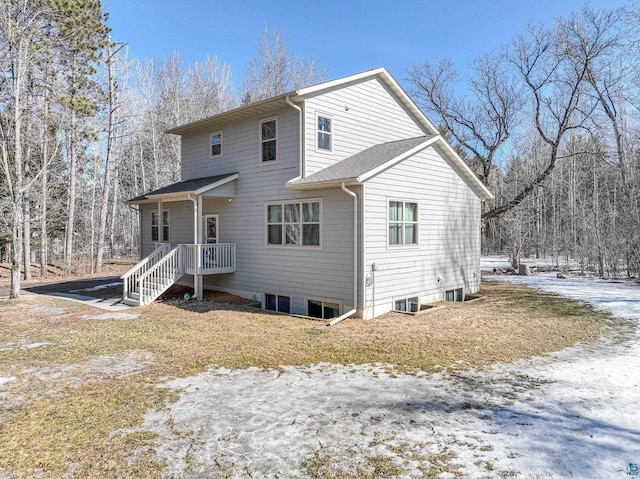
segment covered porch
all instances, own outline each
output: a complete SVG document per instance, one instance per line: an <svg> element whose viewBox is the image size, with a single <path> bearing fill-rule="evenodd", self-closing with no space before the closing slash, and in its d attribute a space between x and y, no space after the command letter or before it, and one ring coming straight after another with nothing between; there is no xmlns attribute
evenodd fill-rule
<svg viewBox="0 0 640 479"><path fill-rule="evenodd" d="M236 272L236 243L222 243L219 234L220 215L235 196L235 183L239 174L230 174L194 179L176 183L129 200L129 204L139 205L146 215L144 219L141 211L141 247L146 255L138 264L123 276L125 297L134 290L138 298L129 298L131 302L138 300L141 305L151 301L184 275L191 275L193 279L194 296L202 299L203 287L203 276ZM151 243L143 242L150 237Z"/></svg>

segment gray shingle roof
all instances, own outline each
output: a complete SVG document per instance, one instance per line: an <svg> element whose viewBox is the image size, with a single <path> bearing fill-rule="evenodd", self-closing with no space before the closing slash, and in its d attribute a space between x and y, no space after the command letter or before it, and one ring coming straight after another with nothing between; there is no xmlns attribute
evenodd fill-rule
<svg viewBox="0 0 640 479"><path fill-rule="evenodd" d="M301 185L315 183L353 179L357 178L366 173L392 160L425 142L429 138L424 136L379 144L371 147L325 168L307 177L291 182L291 185Z"/></svg>
<svg viewBox="0 0 640 479"><path fill-rule="evenodd" d="M213 184L237 174L238 173L226 174L206 177L187 180L171 184L156 190L152 191L128 200L128 202L135 202L147 200L150 196L174 193L192 192L202 188L208 185Z"/></svg>

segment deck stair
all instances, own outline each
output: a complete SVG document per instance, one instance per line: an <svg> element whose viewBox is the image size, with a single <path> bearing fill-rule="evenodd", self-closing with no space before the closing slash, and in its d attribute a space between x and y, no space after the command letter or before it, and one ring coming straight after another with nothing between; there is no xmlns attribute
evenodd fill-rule
<svg viewBox="0 0 640 479"><path fill-rule="evenodd" d="M121 277L123 281L123 303L133 306L138 306L150 304L185 274L197 275L230 273L235 272L236 259L235 254L235 244L181 244L173 247L168 244L162 244L154 251Z"/></svg>

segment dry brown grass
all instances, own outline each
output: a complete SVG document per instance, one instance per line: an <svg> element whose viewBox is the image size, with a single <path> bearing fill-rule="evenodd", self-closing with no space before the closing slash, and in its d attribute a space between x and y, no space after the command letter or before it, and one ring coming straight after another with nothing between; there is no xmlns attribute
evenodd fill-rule
<svg viewBox="0 0 640 479"><path fill-rule="evenodd" d="M160 407L168 398L165 390L154 387L170 377L182 377L198 373L212 366L277 368L284 365L308 365L323 362L346 364L386 363L400 372L433 371L444 369L479 368L544 353L598 338L611 321L579 303L523 287L491 283L483 285L484 300L472 303L448 303L446 308L419 316L388 314L372 321L346 320L333 328L318 331L316 321L271 314L230 303L168 301L137 309L141 316L134 320L86 321L81 316L97 312L90 307L51 298L25 298L18 300L0 300L0 376L21 376L48 368L61 373L49 377L46 389L36 381L15 381L6 383L8 411L0 419L0 473L11 471L18 477L30 477L34 474L55 477L157 477L162 466L153 460L152 436L126 431L140 425L145 411ZM98 357L116 357L132 352L149 352L152 359L127 375L114 375L110 369L95 372L78 383L72 376L82 365ZM369 462L367 472L393 465ZM46 346L29 349L20 344L47 342Z"/></svg>

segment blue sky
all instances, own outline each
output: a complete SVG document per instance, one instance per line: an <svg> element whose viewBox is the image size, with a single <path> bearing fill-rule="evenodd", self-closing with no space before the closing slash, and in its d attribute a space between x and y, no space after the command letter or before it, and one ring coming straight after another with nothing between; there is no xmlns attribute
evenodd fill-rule
<svg viewBox="0 0 640 479"><path fill-rule="evenodd" d="M179 52L187 65L215 54L224 62L232 65L234 80L237 84L248 62L254 54L257 41L266 25L278 29L297 55L312 57L328 68L328 79L333 79L384 65L402 84L409 68L426 60L434 62L449 56L461 71L474 58L485 52L498 49L524 28L529 20L550 25L555 17L564 16L586 3L578 0L456 0L413 0L291 1L225 0L103 0L103 8L110 13L113 40L129 43L130 55L138 59L155 58L162 59L173 52ZM613 0L592 0L590 5L606 8L621 6L625 2Z"/></svg>

